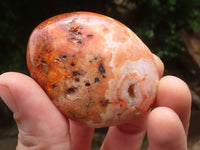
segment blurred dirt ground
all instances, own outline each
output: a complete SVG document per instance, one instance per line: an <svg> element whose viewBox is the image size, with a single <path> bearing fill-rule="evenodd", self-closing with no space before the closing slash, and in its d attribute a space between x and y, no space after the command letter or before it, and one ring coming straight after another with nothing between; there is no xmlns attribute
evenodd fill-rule
<svg viewBox="0 0 200 150"><path fill-rule="evenodd" d="M189 134L188 135L188 150L200 150L200 128L199 130L200 124L200 111L196 110L192 110L191 117ZM16 126L8 129L0 129L0 150L15 150L15 148L17 144L17 130ZM104 138L106 133L106 129L97 129L94 135L92 146L91 150L99 150L102 142ZM141 150L147 150L148 144L148 143L145 137Z"/></svg>

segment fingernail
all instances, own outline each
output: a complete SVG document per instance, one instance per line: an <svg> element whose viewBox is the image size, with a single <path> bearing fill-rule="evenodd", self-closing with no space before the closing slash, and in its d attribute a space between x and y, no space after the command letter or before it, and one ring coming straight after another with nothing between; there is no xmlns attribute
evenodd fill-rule
<svg viewBox="0 0 200 150"><path fill-rule="evenodd" d="M0 86L0 96L1 98L4 102L11 110L11 111L16 112L17 110L17 109L14 98L13 98L12 94L7 86L1 85Z"/></svg>

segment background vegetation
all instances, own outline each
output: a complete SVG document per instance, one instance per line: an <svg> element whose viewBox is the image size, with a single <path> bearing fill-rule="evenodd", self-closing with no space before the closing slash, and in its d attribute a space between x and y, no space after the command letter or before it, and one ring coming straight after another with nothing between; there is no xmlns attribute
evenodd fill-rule
<svg viewBox="0 0 200 150"><path fill-rule="evenodd" d="M173 59L178 57L185 49L183 45L179 34L181 29L186 29L192 32L200 29L200 11L199 13L200 5L199 0L97 0L57 0L53 1L39 0L1 0L0 3L0 73L11 71L16 71L28 74L26 66L26 47L29 35L36 26L47 18L63 13L75 11L90 11L100 13L114 18L125 24L135 32L147 45L152 51L164 59ZM2 102L0 100L0 113L4 119L0 123L0 125L6 125L13 119L10 119L11 114Z"/></svg>

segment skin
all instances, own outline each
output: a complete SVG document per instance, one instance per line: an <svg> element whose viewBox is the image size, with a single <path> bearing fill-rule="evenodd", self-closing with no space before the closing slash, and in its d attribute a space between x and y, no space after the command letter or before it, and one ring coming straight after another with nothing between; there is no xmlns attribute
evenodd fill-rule
<svg viewBox="0 0 200 150"><path fill-rule="evenodd" d="M14 113L14 118L17 123L19 132L17 150L27 150L25 149L35 150L42 149L55 150L59 149L64 150L90 150L94 128L90 128L70 120L60 113L37 83L31 78L23 74L11 72L0 75L0 95L3 100ZM145 134L146 132L149 144L148 150L175 150L179 149L183 150L187 150L187 135L189 124L191 104L191 96L190 91L185 82L178 78L173 76L168 76L162 77L164 68L163 64L159 58L155 56L157 67L159 72L160 80L158 87L157 96L154 109L148 112L147 114L140 118L136 118L128 123L117 126L110 127L102 145L100 150L139 150Z"/></svg>

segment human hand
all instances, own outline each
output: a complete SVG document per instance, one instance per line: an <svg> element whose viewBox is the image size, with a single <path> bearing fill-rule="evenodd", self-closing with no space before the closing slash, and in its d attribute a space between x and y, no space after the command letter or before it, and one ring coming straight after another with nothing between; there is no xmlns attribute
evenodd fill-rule
<svg viewBox="0 0 200 150"><path fill-rule="evenodd" d="M17 123L19 132L17 150L28 149L38 150L39 149L46 150L44 149L53 150L90 150L94 129L84 126L65 117L53 104L45 93L34 80L27 76L19 73L10 72L0 75L0 95L4 101L14 113L14 117ZM157 98L155 104L155 108L150 112L140 118L136 118L128 123L122 125L110 127L100 150L139 150L146 131L149 143L149 150L187 150L187 135L189 124L191 101L191 96L187 85L181 80L172 76L166 76L161 79L158 86ZM163 73L163 64L155 55L155 58L159 72L160 79Z"/></svg>
<svg viewBox="0 0 200 150"><path fill-rule="evenodd" d="M154 104L154 109L150 112L145 115L141 118L137 118L128 123L118 126L110 127L103 144L101 150L139 150L140 148L146 132L147 130L147 136L149 145L148 150L187 150L187 135L189 126L191 103L191 96L190 91L187 85L183 81L178 78L171 76L166 76L161 78L163 74L164 66L160 59L154 55L156 62L159 74L160 79L157 92L156 100Z"/></svg>

